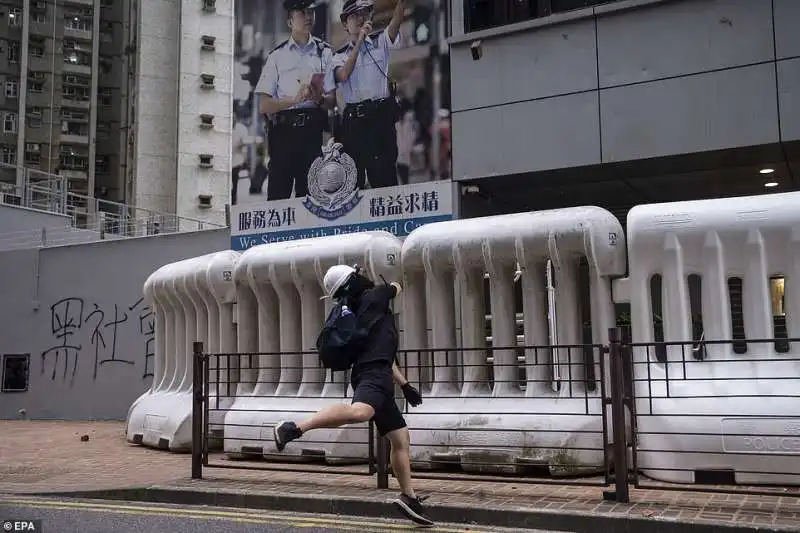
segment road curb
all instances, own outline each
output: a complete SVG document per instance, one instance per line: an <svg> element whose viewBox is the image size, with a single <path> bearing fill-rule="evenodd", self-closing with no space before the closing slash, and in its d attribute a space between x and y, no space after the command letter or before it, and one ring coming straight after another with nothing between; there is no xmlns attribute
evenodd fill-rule
<svg viewBox="0 0 800 533"><path fill-rule="evenodd" d="M440 523L465 524L500 527L541 529L574 533L700 533L787 533L793 530L769 526L733 526L702 522L679 521L671 518L650 517L611 516L570 512L523 509L513 510L490 509L442 504L425 504L430 519ZM84 491L28 493L29 496L108 500L186 505L199 505L281 511L291 511L300 513L341 515L383 518L400 516L390 501L314 494L257 494L221 489L217 490L179 489L154 486L147 487Z"/></svg>

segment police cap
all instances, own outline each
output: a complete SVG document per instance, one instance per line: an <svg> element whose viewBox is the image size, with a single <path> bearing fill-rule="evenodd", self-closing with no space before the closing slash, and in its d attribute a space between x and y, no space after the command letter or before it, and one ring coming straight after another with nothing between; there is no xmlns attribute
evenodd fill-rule
<svg viewBox="0 0 800 533"><path fill-rule="evenodd" d="M283 0L283 6L286 11L303 10L308 8L312 8L316 7L319 2L316 0Z"/></svg>
<svg viewBox="0 0 800 533"><path fill-rule="evenodd" d="M343 6L342 11L340 15L343 19L352 14L357 13L361 11L374 9L374 0L346 0Z"/></svg>

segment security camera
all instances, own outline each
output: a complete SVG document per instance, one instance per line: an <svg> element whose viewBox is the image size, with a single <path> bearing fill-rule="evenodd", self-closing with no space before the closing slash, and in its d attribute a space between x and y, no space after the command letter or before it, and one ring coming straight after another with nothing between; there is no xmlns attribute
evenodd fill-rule
<svg viewBox="0 0 800 533"><path fill-rule="evenodd" d="M471 54L474 61L481 59L483 53L482 44L482 40L473 41L470 47Z"/></svg>

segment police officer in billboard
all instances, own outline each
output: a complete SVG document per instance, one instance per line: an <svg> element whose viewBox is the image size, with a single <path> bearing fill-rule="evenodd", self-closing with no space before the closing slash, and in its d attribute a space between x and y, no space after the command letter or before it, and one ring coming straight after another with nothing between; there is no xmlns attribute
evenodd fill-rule
<svg viewBox="0 0 800 533"><path fill-rule="evenodd" d="M270 172L267 188L267 200L289 199L293 187L297 198L307 196L307 174L312 163L320 155L323 142L323 132L328 126L327 110L335 106L334 94L326 94L323 90L325 72L329 70L333 54L329 44L311 35L315 20L315 7L319 2L312 0L283 0L283 6L287 12L291 36L272 50L269 54L254 92L260 95L259 111L267 117L267 140L270 159Z"/></svg>
<svg viewBox="0 0 800 533"><path fill-rule="evenodd" d="M397 48L401 45L400 25L403 19L406 0L397 0L391 21L383 31L372 32L373 0L346 0L339 18L349 34L349 42L335 52L325 83L325 90L340 90L345 104L336 138L342 142L345 152L353 158L358 170L358 186L363 189L367 178L372 189L398 185L396 162L398 153L395 123L399 118L399 110L395 95L396 87L388 75L391 49Z"/></svg>

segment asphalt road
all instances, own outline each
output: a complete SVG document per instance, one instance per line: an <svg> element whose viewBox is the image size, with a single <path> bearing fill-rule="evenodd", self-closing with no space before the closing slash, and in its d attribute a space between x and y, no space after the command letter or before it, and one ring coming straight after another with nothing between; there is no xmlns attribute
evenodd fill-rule
<svg viewBox="0 0 800 533"><path fill-rule="evenodd" d="M0 524L2 532L15 531L26 533L126 533L136 532L157 533L331 533L349 531L359 531L363 533L408 531L421 528L401 518L390 517L386 520L325 515L303 515L257 510L193 506L181 506L92 500L50 499L19 496L21 497L0 497ZM519 530L441 524L424 530L441 533L515 533ZM39 520L37 530L26 529L24 524L18 522L15 529L7 524L11 521ZM523 530L527 533L538 533L531 530Z"/></svg>

